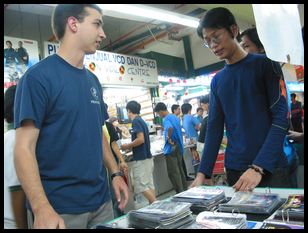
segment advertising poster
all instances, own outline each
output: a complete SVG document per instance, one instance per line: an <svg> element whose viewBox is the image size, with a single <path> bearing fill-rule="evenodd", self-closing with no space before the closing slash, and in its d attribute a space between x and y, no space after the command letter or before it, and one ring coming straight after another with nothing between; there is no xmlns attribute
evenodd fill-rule
<svg viewBox="0 0 308 233"><path fill-rule="evenodd" d="M44 42L44 58L48 57L49 56L58 52L60 44L59 43L49 42Z"/></svg>
<svg viewBox="0 0 308 233"><path fill-rule="evenodd" d="M17 84L19 79L20 79L27 69L39 61L38 41L36 41L25 39L12 37L4 36L4 90L11 86Z"/></svg>
<svg viewBox="0 0 308 233"><path fill-rule="evenodd" d="M157 65L155 60L138 57L134 56L118 54L97 50L95 54L86 55L84 61L85 67L92 71L98 78L102 85L132 86L155 87L159 86L158 78Z"/></svg>

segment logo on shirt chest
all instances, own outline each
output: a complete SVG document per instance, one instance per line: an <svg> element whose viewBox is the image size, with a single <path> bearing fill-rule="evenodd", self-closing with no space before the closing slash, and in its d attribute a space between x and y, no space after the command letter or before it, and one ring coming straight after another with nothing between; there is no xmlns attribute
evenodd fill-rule
<svg viewBox="0 0 308 233"><path fill-rule="evenodd" d="M94 87L93 86L90 90L91 94L94 98L94 100L91 100L91 103L96 104L100 104L98 93L97 89Z"/></svg>

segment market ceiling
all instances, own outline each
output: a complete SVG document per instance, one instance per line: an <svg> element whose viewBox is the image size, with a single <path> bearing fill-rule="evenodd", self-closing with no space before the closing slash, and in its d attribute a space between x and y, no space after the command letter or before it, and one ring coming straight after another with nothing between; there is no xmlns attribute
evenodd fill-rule
<svg viewBox="0 0 308 233"><path fill-rule="evenodd" d="M112 16L104 16L104 30L107 36L107 39L103 41L100 49L124 54L133 54L139 52L144 53L153 51L152 45L153 46L158 43L165 43L172 46L175 41L179 41L184 36L195 33L195 29L179 25L167 23L156 20L151 20L130 15L118 14L116 17ZM241 20L251 25L255 24L252 7L252 4L145 4L145 5L185 15L188 15L196 18L200 18L204 15L205 11L218 6L223 6L231 10L239 20ZM11 10L36 14L41 15L51 16L55 4L5 4L5 12ZM50 41L54 40L52 33L49 38L42 38Z"/></svg>

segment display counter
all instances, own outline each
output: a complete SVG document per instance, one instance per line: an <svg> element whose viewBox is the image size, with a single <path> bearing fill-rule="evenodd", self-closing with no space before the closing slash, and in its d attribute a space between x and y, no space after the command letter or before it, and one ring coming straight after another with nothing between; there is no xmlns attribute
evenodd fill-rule
<svg viewBox="0 0 308 233"><path fill-rule="evenodd" d="M304 189L292 189L272 188L255 188L254 192L264 193L268 193L269 192L279 194L280 198L284 198L286 199L289 195L294 194L304 194ZM109 222L98 224L101 225L97 228L117 228L128 229L129 227L127 217L127 215L124 215ZM247 227L251 229L255 228L260 228L262 224L262 222L265 218L260 217L258 222L250 216L252 215L247 214ZM232 198L230 197L232 197L234 193L234 189L232 187L222 186L216 186L216 188L224 189L225 193L226 197Z"/></svg>

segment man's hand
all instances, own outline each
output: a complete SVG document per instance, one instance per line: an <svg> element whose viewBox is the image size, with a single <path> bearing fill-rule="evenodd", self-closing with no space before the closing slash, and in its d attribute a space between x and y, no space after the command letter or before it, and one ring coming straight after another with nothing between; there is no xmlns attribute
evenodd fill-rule
<svg viewBox="0 0 308 233"><path fill-rule="evenodd" d="M122 144L121 146L121 150L126 151L124 150L129 150L132 148L128 145L130 144Z"/></svg>
<svg viewBox="0 0 308 233"><path fill-rule="evenodd" d="M168 137L168 143L173 146L174 144L175 146L175 144L170 137L169 139Z"/></svg>
<svg viewBox="0 0 308 233"><path fill-rule="evenodd" d="M115 176L112 181L112 183L114 190L116 198L119 204L119 208L122 210L123 210L128 202L128 188L125 182L121 176Z"/></svg>
<svg viewBox="0 0 308 233"><path fill-rule="evenodd" d="M119 162L119 168L127 177L128 173L128 166L124 160L123 160Z"/></svg>
<svg viewBox="0 0 308 233"><path fill-rule="evenodd" d="M302 133L294 131L289 130L288 132L289 134L287 136L288 139L291 139L297 142L300 142L304 140L304 133Z"/></svg>
<svg viewBox="0 0 308 233"><path fill-rule="evenodd" d="M195 179L189 187L190 188L197 187L195 186L205 185L212 186L214 185L212 179L206 179L204 174L199 172L198 173Z"/></svg>
<svg viewBox="0 0 308 233"><path fill-rule="evenodd" d="M46 206L35 211L34 214L34 221L33 228L36 229L66 229L64 221L54 210L51 206Z"/></svg>
<svg viewBox="0 0 308 233"><path fill-rule="evenodd" d="M235 190L236 191L253 191L255 187L259 184L262 178L262 175L251 168L249 168L249 169L245 171L239 179L233 186L233 187Z"/></svg>

